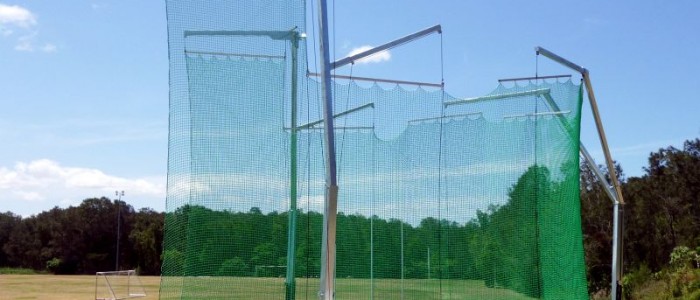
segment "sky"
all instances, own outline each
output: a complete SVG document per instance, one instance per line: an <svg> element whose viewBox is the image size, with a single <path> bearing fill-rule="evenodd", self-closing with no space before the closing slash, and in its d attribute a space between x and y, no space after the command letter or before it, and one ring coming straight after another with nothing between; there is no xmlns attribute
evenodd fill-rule
<svg viewBox="0 0 700 300"><path fill-rule="evenodd" d="M650 153L666 146L681 147L684 140L700 137L700 98L696 91L700 84L700 36L699 1L481 1L339 1L330 2L332 57L336 59L440 23L444 34L427 37L337 71L341 74L420 81L439 82L444 77L447 92L456 97L475 97L492 91L500 78L574 73L544 58L535 56L534 47L539 45L589 69L612 155L621 164L626 176L641 176ZM0 211L11 211L26 217L57 206L68 207L91 197L115 197L115 191L126 191L122 198L136 208L150 207L161 212L165 208L168 125L168 57L165 1L122 0L118 1L0 1L0 186ZM588 102L584 103L581 140L600 165L604 160ZM314 24L307 25L309 49L314 48Z"/></svg>

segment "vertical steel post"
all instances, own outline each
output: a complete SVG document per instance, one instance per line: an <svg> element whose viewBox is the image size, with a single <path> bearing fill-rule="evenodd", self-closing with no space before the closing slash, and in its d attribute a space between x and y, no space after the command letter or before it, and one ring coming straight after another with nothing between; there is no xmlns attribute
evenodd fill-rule
<svg viewBox="0 0 700 300"><path fill-rule="evenodd" d="M331 81L331 66L329 50L328 25L327 14L327 5L326 0L318 0L319 17L320 49L322 54L322 58L320 62L321 68L323 105L325 136L326 170L326 189L324 207L324 220L322 238L322 245L321 278L319 294L319 298L329 300L334 298L335 256L336 242L336 222L338 190L336 172L336 159L334 133Z"/></svg>
<svg viewBox="0 0 700 300"><path fill-rule="evenodd" d="M602 123L590 79L589 71L585 68L582 73L592 111L598 132L601 145L603 149L610 180L617 196L614 203L613 216L613 246L611 278L611 298L614 300L621 299L621 294L622 290L621 283L623 271L623 250L622 246L623 234L622 230L624 205L624 200L614 163L611 155Z"/></svg>
<svg viewBox="0 0 700 300"><path fill-rule="evenodd" d="M298 195L297 191L298 185L297 174L298 156L297 146L298 140L297 136L298 100L297 90L298 80L298 56L299 34L295 31L291 31L291 56L292 60L291 83L291 110L290 155L291 159L290 168L290 198L288 232L287 259L287 265L285 285L285 300L295 300L295 267L296 233L297 203Z"/></svg>

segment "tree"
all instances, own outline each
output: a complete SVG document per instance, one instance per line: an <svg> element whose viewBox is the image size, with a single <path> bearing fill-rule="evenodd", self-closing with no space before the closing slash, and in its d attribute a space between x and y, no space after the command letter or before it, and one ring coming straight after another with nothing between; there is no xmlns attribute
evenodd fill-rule
<svg viewBox="0 0 700 300"><path fill-rule="evenodd" d="M163 228L164 214L155 211L149 208L144 208L135 213L132 218L127 221L132 224L132 231L128 234L130 249L129 247L130 260L133 265L137 266L142 274L155 275L160 274L161 264L160 256L162 252Z"/></svg>
<svg viewBox="0 0 700 300"><path fill-rule="evenodd" d="M10 261L7 256L7 255L3 249L8 243L10 239L10 236L15 227L17 227L21 223L22 219L21 217L12 213L8 211L4 213L0 213L0 266L11 266Z"/></svg>

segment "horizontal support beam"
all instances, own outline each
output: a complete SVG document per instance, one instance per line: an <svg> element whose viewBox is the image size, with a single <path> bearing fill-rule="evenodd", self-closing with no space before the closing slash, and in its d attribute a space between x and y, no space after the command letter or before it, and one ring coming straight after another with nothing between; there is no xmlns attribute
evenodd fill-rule
<svg viewBox="0 0 700 300"><path fill-rule="evenodd" d="M548 76L528 77L512 78L498 79L499 84L500 83L504 82L517 81L524 81L537 80L544 79L565 78L570 78L573 76L568 74L564 74L562 75L552 75Z"/></svg>
<svg viewBox="0 0 700 300"><path fill-rule="evenodd" d="M586 73L587 71L585 68L559 56L548 50L538 46L539 47L535 47L536 54L540 56L540 54L553 60L578 72L582 74Z"/></svg>
<svg viewBox="0 0 700 300"><path fill-rule="evenodd" d="M415 40L433 33L442 33L441 27L440 25L436 25L431 27L384 44L362 52L339 60L331 64L331 69L335 69L354 62L361 59L375 54L392 48L411 41Z"/></svg>
<svg viewBox="0 0 700 300"><path fill-rule="evenodd" d="M445 102L444 105L446 107L451 105L455 105L471 103L509 98L528 96L535 95L541 95L549 93L551 89L545 88L541 88L543 89L538 89L520 92L499 94L470 98L463 99Z"/></svg>
<svg viewBox="0 0 700 300"><path fill-rule="evenodd" d="M374 103L369 103L361 106L356 107L340 113L334 114L333 117L334 119L346 115L371 107L373 108L374 107ZM312 122L296 127L295 130L301 130L310 128L315 126L324 122L324 120L318 120L313 122Z"/></svg>
<svg viewBox="0 0 700 300"><path fill-rule="evenodd" d="M428 121L441 119L452 118L464 117L475 116L480 116L483 114L480 112L474 112L476 113L457 114L441 116L442 117L436 117L417 119L407 121L410 123Z"/></svg>
<svg viewBox="0 0 700 300"><path fill-rule="evenodd" d="M554 111L546 112L534 113L526 114L508 115L503 117L504 119L511 118L525 117L538 116L560 115L568 114L572 111L568 110L566 111Z"/></svg>
<svg viewBox="0 0 700 300"><path fill-rule="evenodd" d="M371 130L375 128L376 127L370 126L337 126L333 128L336 130ZM323 127L311 127L313 128L297 129L297 131L320 131L326 129ZM283 130L288 131L292 130L292 128L286 127Z"/></svg>
<svg viewBox="0 0 700 300"><path fill-rule="evenodd" d="M250 54L235 53L219 52L197 51L195 51L185 50L185 54L209 55L220 56L234 56L241 57L258 58L279 59L283 59L287 58L285 56L277 55L272 55Z"/></svg>
<svg viewBox="0 0 700 300"><path fill-rule="evenodd" d="M294 30L298 29L295 27L291 29L284 31L277 30L275 31L251 31L235 30L231 31L223 30L188 30L184 31L184 36L185 38L193 36L261 36L265 36L270 38L274 40L290 40L295 37L298 38L303 38L305 34L299 34Z"/></svg>
<svg viewBox="0 0 700 300"><path fill-rule="evenodd" d="M440 88L444 85L437 83L431 83L411 81L396 80L365 77L352 76L340 75L331 75L332 78L346 79L351 80L363 81L376 82L398 84L422 86L436 87ZM319 77L321 74L311 72L307 72L307 76L314 77Z"/></svg>

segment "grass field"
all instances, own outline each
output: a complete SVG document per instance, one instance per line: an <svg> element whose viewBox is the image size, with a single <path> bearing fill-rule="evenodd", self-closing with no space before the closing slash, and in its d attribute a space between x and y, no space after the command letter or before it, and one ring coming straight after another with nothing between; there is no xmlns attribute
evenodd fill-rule
<svg viewBox="0 0 700 300"><path fill-rule="evenodd" d="M95 299L95 276L85 275L68 275L64 276L56 275L0 275L0 299L4 300L9 299L17 300L42 299L70 300L91 299ZM140 278L146 291L147 296L138 299L150 300L154 299L158 299L158 294L160 281L160 277L154 276L144 276Z"/></svg>
<svg viewBox="0 0 700 300"><path fill-rule="evenodd" d="M368 299L372 290L376 299L532 299L509 290L486 288L481 281L455 280L402 280L387 279L375 280L373 287L367 279L336 279L336 299ZM95 299L95 276L22 275L0 275L0 299L51 299L64 300ZM189 278L183 283L181 278L170 277L165 279L165 284L179 287L182 282L187 289L197 294L199 299L284 299L284 281L280 278L235 278L217 277ZM297 299L317 299L318 279L297 279ZM140 279L144 286L147 296L139 299L158 299L160 277L143 275Z"/></svg>

